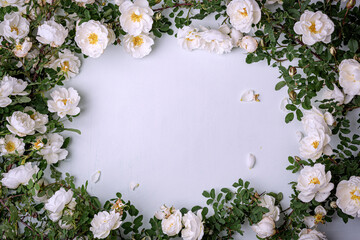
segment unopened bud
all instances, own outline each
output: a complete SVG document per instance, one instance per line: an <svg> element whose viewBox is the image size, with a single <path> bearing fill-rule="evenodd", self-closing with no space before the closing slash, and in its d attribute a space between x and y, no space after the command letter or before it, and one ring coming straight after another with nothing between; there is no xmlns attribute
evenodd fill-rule
<svg viewBox="0 0 360 240"><path fill-rule="evenodd" d="M333 201L330 203L330 207L333 208L337 208L337 205L335 201Z"/></svg>
<svg viewBox="0 0 360 240"><path fill-rule="evenodd" d="M351 9L355 6L356 2L356 0L349 0L346 5L347 10L348 9Z"/></svg>
<svg viewBox="0 0 360 240"><path fill-rule="evenodd" d="M331 47L330 50L331 55L335 57L337 52L335 47Z"/></svg>
<svg viewBox="0 0 360 240"><path fill-rule="evenodd" d="M355 55L353 58L355 60L360 62L360 57Z"/></svg>
<svg viewBox="0 0 360 240"><path fill-rule="evenodd" d="M289 92L289 96L292 101L295 101L297 97L297 95L295 91L293 90Z"/></svg>
<svg viewBox="0 0 360 240"><path fill-rule="evenodd" d="M301 158L297 156L295 156L295 160L297 161L301 161Z"/></svg>
<svg viewBox="0 0 360 240"><path fill-rule="evenodd" d="M162 16L161 12L157 12L155 15L155 20L160 20Z"/></svg>
<svg viewBox="0 0 360 240"><path fill-rule="evenodd" d="M297 72L297 69L294 67L290 67L289 70L289 74L292 78Z"/></svg>

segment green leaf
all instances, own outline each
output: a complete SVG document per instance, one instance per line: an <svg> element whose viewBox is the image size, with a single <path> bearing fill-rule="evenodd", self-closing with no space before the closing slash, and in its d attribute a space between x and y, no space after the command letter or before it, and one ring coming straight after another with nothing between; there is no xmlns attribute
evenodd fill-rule
<svg viewBox="0 0 360 240"><path fill-rule="evenodd" d="M277 91L284 87L285 85L286 87L286 82L285 81L281 81L277 83L275 87L276 92Z"/></svg>
<svg viewBox="0 0 360 240"><path fill-rule="evenodd" d="M358 49L359 48L358 41L354 39L350 39L348 43L348 46L351 52L355 53Z"/></svg>
<svg viewBox="0 0 360 240"><path fill-rule="evenodd" d="M294 113L288 113L285 118L285 122L287 123L291 122L294 118Z"/></svg>

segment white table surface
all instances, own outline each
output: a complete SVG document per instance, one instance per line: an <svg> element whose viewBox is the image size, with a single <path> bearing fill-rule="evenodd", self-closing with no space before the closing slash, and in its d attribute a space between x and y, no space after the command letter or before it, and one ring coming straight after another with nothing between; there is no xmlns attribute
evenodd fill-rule
<svg viewBox="0 0 360 240"><path fill-rule="evenodd" d="M76 176L77 183L81 184L90 179L94 172L101 170L101 180L96 184L89 182L89 192L98 196L102 202L115 196L115 192L121 192L126 200L130 199L144 215L146 222L162 204L173 205L177 208L205 205L205 198L201 196L202 191L212 188L230 187L239 177L251 181L251 185L261 192L266 191L283 192L285 197L283 204L286 208L289 204L288 196L292 193L288 183L297 179L297 175L285 170L288 156L298 154L298 144L295 132L302 129L300 123L296 121L288 125L284 121L285 113L280 110L280 102L286 95L286 90L275 92L274 87L278 80L278 70L270 67L264 62L249 65L245 63L246 54L239 49L225 55L217 55L201 51L187 52L178 46L174 37L165 37L157 41L152 53L143 59L134 59L125 53L121 46L109 47L99 59L85 59L82 63L81 73L66 84L78 90L82 98L80 104L82 114L67 126L80 129L83 135L69 134L72 138L69 157L61 165L62 169ZM334 222L320 229L327 232L329 240L346 240L359 239L360 228L356 227L358 219L345 225L337 218ZM260 103L246 103L240 102L241 93L247 89L253 89L260 94ZM249 170L246 165L246 155L253 152L257 159L254 169ZM255 234L245 225L246 233L241 239L256 239ZM140 187L133 192L128 188L131 181L139 182Z"/></svg>

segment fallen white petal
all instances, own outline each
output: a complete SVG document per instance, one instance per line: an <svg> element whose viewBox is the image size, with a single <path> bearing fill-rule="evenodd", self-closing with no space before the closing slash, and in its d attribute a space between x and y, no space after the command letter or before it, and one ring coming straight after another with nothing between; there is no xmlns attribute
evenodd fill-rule
<svg viewBox="0 0 360 240"><path fill-rule="evenodd" d="M101 174L101 170L100 172L99 170L93 174L91 178L91 181L94 183L98 182L100 178Z"/></svg>
<svg viewBox="0 0 360 240"><path fill-rule="evenodd" d="M281 102L280 105L280 110L286 112L288 112L287 108L286 110L286 105L290 103L289 102L288 98L285 97Z"/></svg>
<svg viewBox="0 0 360 240"><path fill-rule="evenodd" d="M131 182L130 185L130 189L133 191L137 188L139 187L139 183L133 182Z"/></svg>
<svg viewBox="0 0 360 240"><path fill-rule="evenodd" d="M241 101L248 102L253 101L255 97L254 97L255 95L253 90L248 90L246 91L242 94L240 102Z"/></svg>
<svg viewBox="0 0 360 240"><path fill-rule="evenodd" d="M247 165L249 169L252 169L254 167L256 160L255 156L254 155L250 153L248 156L247 161Z"/></svg>
<svg viewBox="0 0 360 240"><path fill-rule="evenodd" d="M299 142L301 141L303 137L303 133L301 131L297 131L296 133L296 137Z"/></svg>

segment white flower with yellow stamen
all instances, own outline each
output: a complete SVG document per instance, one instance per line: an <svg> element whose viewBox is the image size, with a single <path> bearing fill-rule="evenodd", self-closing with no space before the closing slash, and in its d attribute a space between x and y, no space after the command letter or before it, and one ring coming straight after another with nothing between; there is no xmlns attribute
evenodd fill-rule
<svg viewBox="0 0 360 240"><path fill-rule="evenodd" d="M301 192L298 196L299 199L304 202L310 202L314 197L317 202L321 202L325 201L330 194L330 191L334 188L334 184L330 182L331 178L331 172L329 171L325 174L325 166L321 164L317 163L312 167L306 166L300 171L300 175L298 178L298 183L296 189Z"/></svg>
<svg viewBox="0 0 360 240"><path fill-rule="evenodd" d="M315 129L305 137L301 139L299 148L300 154L303 158L315 160L319 158L320 158L323 153L326 155L330 155L333 153L332 150L331 146L329 145L330 141L330 136L320 129Z"/></svg>
<svg viewBox="0 0 360 240"><path fill-rule="evenodd" d="M53 100L49 100L47 103L49 111L52 112L56 112L59 117L64 117L67 115L72 115L70 116L76 115L80 112L80 108L76 106L79 104L80 98L79 94L78 93L75 89L71 88L67 89L63 87L56 89L50 95Z"/></svg>
<svg viewBox="0 0 360 240"><path fill-rule="evenodd" d="M326 217L327 211L320 205L314 209L315 215L313 216L308 216L304 218L304 222L307 226L308 228L312 228L316 226L317 224L321 223L325 223L324 219L325 215Z"/></svg>
<svg viewBox="0 0 360 240"><path fill-rule="evenodd" d="M81 50L83 54L87 55L93 58L98 58L104 51L108 45L109 41L109 32L106 26L102 24L98 21L91 20L83 23L77 26L76 29L75 41Z"/></svg>
<svg viewBox="0 0 360 240"><path fill-rule="evenodd" d="M178 40L177 41L180 46L184 49L190 51L200 48L202 43L202 39L199 32L197 28L194 28L190 26L184 26L183 28L178 30L177 37Z"/></svg>
<svg viewBox="0 0 360 240"><path fill-rule="evenodd" d="M30 39L25 38L25 41L21 43L18 40L17 42L14 49L13 50L15 56L21 58L26 56L30 50L32 46L32 42L28 40Z"/></svg>
<svg viewBox="0 0 360 240"><path fill-rule="evenodd" d="M169 236L174 236L178 234L182 228L182 216L180 211L178 210L173 210L171 215L168 216L163 219L161 223L163 233Z"/></svg>
<svg viewBox="0 0 360 240"><path fill-rule="evenodd" d="M130 54L135 58L142 58L147 55L151 52L152 48L151 48L154 43L154 39L147 34L143 33L142 34L136 35L128 35L130 34L125 35L124 39L123 40L123 45L126 52Z"/></svg>
<svg viewBox="0 0 360 240"><path fill-rule="evenodd" d="M250 32L251 28L252 28L252 24L256 24L260 21L261 17L261 11L259 6L255 0L232 0L227 7L227 8L226 12L230 19L230 22L235 29L246 33Z"/></svg>
<svg viewBox="0 0 360 240"><path fill-rule="evenodd" d="M53 20L49 20L51 21L46 21L41 25L38 27L37 36L36 38L39 42L44 44L48 44L52 47L58 47L62 45L65 41L65 40L68 35L68 31L65 27L58 23Z"/></svg>
<svg viewBox="0 0 360 240"><path fill-rule="evenodd" d="M27 112L31 112L30 116L35 122L35 130L42 134L46 132L47 130L46 124L48 123L48 117L46 114L42 114L36 111L34 108L30 107L26 106L28 107L25 107L24 112L29 113Z"/></svg>
<svg viewBox="0 0 360 240"><path fill-rule="evenodd" d="M218 29L211 29L203 28L203 32L200 33L202 40L201 48L210 52L219 54L228 53L232 51L233 46L231 37L229 36L227 32L228 28L221 27Z"/></svg>
<svg viewBox="0 0 360 240"><path fill-rule="evenodd" d="M10 13L5 14L4 19L0 24L0 35L4 36L4 37L7 41L18 40L23 38L27 36L29 32L29 27L30 23L24 18L20 15L22 14L18 12L11 12L13 13L8 14Z"/></svg>
<svg viewBox="0 0 360 240"><path fill-rule="evenodd" d="M294 28L295 33L302 36L302 41L307 45L312 45L316 43L321 41L324 43L330 43L331 39L331 35L334 30L334 24L328 16L320 11L314 12L306 10L301 16L299 21L295 23Z"/></svg>
<svg viewBox="0 0 360 240"><path fill-rule="evenodd" d="M349 180L342 180L338 185L336 191L336 197L338 198L336 202L337 206L346 214L350 215L354 217L360 217L360 177L355 176L351 176Z"/></svg>
<svg viewBox="0 0 360 240"><path fill-rule="evenodd" d="M120 213L116 212L114 210L110 212L105 211L97 213L92 220L90 230L93 234L95 239L96 238L103 239L107 237L110 233L110 231L119 228L122 222Z"/></svg>
<svg viewBox="0 0 360 240"><path fill-rule="evenodd" d="M121 13L120 20L120 24L124 31L131 35L138 35L142 33L149 33L152 27L153 21L152 17L153 15L153 11L149 6L149 2L146 0L136 0L132 2L128 0L121 4L119 8Z"/></svg>
<svg viewBox="0 0 360 240"><path fill-rule="evenodd" d="M25 145L22 139L18 138L14 135L6 135L5 137L0 139L0 155L14 154L23 155L23 154L25 150Z"/></svg>
<svg viewBox="0 0 360 240"><path fill-rule="evenodd" d="M59 67L62 75L63 74L67 80L74 77L79 73L81 64L80 59L69 50L67 49L62 50L64 51L59 52L59 57L55 59L55 58L52 59L48 66L56 71Z"/></svg>

